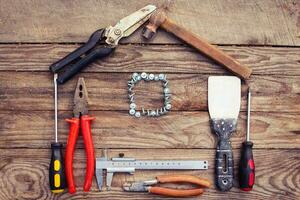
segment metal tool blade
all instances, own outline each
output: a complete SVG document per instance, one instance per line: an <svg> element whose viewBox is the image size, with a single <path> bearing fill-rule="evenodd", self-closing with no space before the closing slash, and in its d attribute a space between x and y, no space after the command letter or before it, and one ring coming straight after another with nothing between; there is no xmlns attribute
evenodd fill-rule
<svg viewBox="0 0 300 200"><path fill-rule="evenodd" d="M148 5L122 19L113 27L108 27L106 32L105 35L107 38L105 42L108 44L113 45L117 45L119 40L124 37L128 37L130 35L149 19L152 13L156 10L156 6L152 5Z"/></svg>
<svg viewBox="0 0 300 200"><path fill-rule="evenodd" d="M208 105L210 117L213 119L221 119L219 118L228 119L237 119L240 110L241 96L241 80L234 76L210 76L208 80Z"/></svg>
<svg viewBox="0 0 300 200"><path fill-rule="evenodd" d="M74 96L74 106L73 111L74 117L80 118L80 115L84 115L88 114L88 95L86 85L83 77L79 78L77 84Z"/></svg>
<svg viewBox="0 0 300 200"><path fill-rule="evenodd" d="M100 167L103 169L112 169L116 170L113 172L121 172L125 170L131 171L131 169L138 169L151 170L155 169L159 170L163 169L164 170L173 170L171 169L180 170L190 170L207 169L208 167L208 161L196 160L145 160L123 161L101 160L97 158L96 163L96 168Z"/></svg>

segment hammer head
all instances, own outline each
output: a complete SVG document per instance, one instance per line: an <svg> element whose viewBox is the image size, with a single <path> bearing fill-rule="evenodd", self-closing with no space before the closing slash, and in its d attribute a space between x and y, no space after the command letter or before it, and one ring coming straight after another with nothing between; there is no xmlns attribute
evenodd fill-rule
<svg viewBox="0 0 300 200"><path fill-rule="evenodd" d="M159 26L166 20L167 16L167 11L173 2L171 0L167 0L152 14L149 20L149 24L143 29L143 33L142 35L145 39L150 40L154 35Z"/></svg>

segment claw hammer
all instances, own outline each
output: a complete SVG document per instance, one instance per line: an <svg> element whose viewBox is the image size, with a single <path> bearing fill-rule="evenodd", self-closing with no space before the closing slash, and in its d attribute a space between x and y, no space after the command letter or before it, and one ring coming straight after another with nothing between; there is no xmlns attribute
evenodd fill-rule
<svg viewBox="0 0 300 200"><path fill-rule="evenodd" d="M143 33L143 37L148 40L152 38L159 26L164 29L164 30L173 34L185 42L212 59L218 63L222 65L234 74L238 76L243 79L247 79L251 76L252 69L242 65L235 59L216 47L210 44L205 40L197 35L180 26L167 17L166 11L167 7L160 7L156 12L152 14L149 20L149 24L144 28Z"/></svg>

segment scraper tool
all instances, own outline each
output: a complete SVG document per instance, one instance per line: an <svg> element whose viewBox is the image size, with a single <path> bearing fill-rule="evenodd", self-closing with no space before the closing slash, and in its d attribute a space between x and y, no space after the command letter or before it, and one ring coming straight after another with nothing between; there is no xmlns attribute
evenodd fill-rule
<svg viewBox="0 0 300 200"><path fill-rule="evenodd" d="M234 76L211 76L208 80L208 107L211 120L211 125L214 132L216 133L218 141L217 144L216 157L216 161L215 165L216 169L216 184L218 188L222 191L229 191L233 184L233 155L230 141L229 140L232 133L236 130L237 122L238 115L240 110L241 94L241 80Z"/></svg>

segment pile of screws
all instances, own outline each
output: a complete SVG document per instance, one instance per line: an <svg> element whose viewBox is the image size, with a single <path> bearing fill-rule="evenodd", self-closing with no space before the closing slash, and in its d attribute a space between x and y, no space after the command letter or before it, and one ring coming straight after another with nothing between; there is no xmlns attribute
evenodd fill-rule
<svg viewBox="0 0 300 200"><path fill-rule="evenodd" d="M171 105L170 99L171 97L170 90L168 87L168 81L165 74L154 75L153 73L148 74L144 72L140 74L138 73L133 73L132 77L128 82L128 96L130 105L129 106L129 114L138 118L142 116L140 115L151 117L158 117L165 114L170 111L172 106ZM134 86L139 82L142 80L147 81L158 81L162 82L163 90L164 102L164 106L160 108L156 109L144 109L144 107L142 107L141 111L137 111L137 106L135 102L135 94L133 91Z"/></svg>

